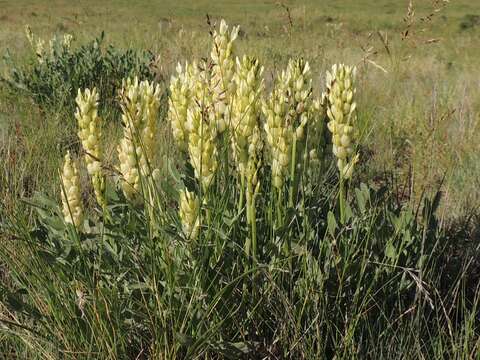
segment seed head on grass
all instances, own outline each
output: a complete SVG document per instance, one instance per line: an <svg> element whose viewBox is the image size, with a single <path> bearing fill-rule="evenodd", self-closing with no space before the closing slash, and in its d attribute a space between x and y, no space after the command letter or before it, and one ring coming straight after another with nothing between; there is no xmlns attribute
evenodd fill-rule
<svg viewBox="0 0 480 360"><path fill-rule="evenodd" d="M83 220L83 209L81 197L80 182L77 165L72 160L69 152L67 152L64 159L64 163L61 176L62 184L61 194L62 204L62 212L66 223L74 224L77 228L81 227Z"/></svg>
<svg viewBox="0 0 480 360"><path fill-rule="evenodd" d="M328 128L332 134L333 149L333 153L337 158L337 166L343 179L349 179L353 173L354 167L359 159L359 155L354 153L354 130L356 119L356 104L354 100L355 91L354 84L357 68L340 64L341 65L334 64L330 73L327 70L327 93L328 105L327 114L329 119Z"/></svg>
<svg viewBox="0 0 480 360"><path fill-rule="evenodd" d="M85 160L87 167L87 171L92 180L92 184L97 201L102 207L106 205L104 194L105 180L102 174L102 165L103 153L101 141L102 136L101 129L101 119L98 115L98 104L99 96L95 87L93 90L85 89L83 94L79 88L76 99L77 107L75 117L78 122L79 129L78 134L85 152Z"/></svg>

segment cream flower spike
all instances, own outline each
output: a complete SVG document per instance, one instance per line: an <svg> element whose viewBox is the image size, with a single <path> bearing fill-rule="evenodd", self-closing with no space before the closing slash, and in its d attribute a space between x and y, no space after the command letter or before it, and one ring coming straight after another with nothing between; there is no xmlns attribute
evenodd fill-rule
<svg viewBox="0 0 480 360"><path fill-rule="evenodd" d="M122 186L125 196L130 200L136 203L140 201L140 194L141 186L140 182L141 176L150 176L150 169L152 173L155 170L150 168L156 148L157 134L157 125L156 125L160 101L160 87L147 81L139 82L138 78L125 80L121 92L122 119L124 126L124 134L117 149L120 162L119 170L122 175Z"/></svg>
<svg viewBox="0 0 480 360"><path fill-rule="evenodd" d="M180 192L179 203L179 215L182 225L182 230L186 236L193 240L198 236L200 225L199 213L200 211L200 202L194 193L187 190L183 190Z"/></svg>
<svg viewBox="0 0 480 360"><path fill-rule="evenodd" d="M170 90L169 105L167 117L170 123L174 139L175 139L179 148L184 151L188 149L187 111L192 101L192 86L191 81L192 69L192 65L186 63L183 68L179 62L176 69L176 75L172 75L169 88Z"/></svg>
<svg viewBox="0 0 480 360"><path fill-rule="evenodd" d="M43 63L44 59L45 51L45 41L42 39L38 39L35 46L35 53L37 57L37 59L39 63Z"/></svg>
<svg viewBox="0 0 480 360"><path fill-rule="evenodd" d="M66 223L74 224L80 230L83 222L83 209L81 197L80 183L77 165L72 161L69 150L64 158L64 163L61 176L62 184L61 194L62 204L62 212Z"/></svg>
<svg viewBox="0 0 480 360"><path fill-rule="evenodd" d="M239 26L234 27L230 33L229 28L223 18L220 23L219 30L214 30L213 35L213 43L211 53L211 58L213 62L211 81L211 85L213 92L213 101L215 109L217 125L217 130L220 134L224 131L229 121L229 110L228 105L231 97L235 91L233 79L235 72L235 63L234 52L235 54L234 42L238 36Z"/></svg>
<svg viewBox="0 0 480 360"><path fill-rule="evenodd" d="M83 94L79 88L76 99L77 107L75 114L79 128L78 134L85 152L85 160L88 173L92 180L92 184L97 201L102 207L106 205L104 194L105 181L102 172L102 166L103 154L101 142L102 135L101 130L101 119L98 115L98 106L99 96L95 87L93 90L85 89Z"/></svg>
<svg viewBox="0 0 480 360"><path fill-rule="evenodd" d="M272 177L272 182L274 187L280 190L289 174L289 170L292 154L292 146L293 142L303 140L306 126L308 125L310 115L309 111L312 106L310 68L309 63L301 59L290 59L286 70L282 71L268 100L264 103L263 110L266 117L265 128L267 142L271 159Z"/></svg>
<svg viewBox="0 0 480 360"><path fill-rule="evenodd" d="M150 162L153 160L157 147L158 136L157 131L157 123L160 105L161 92L159 84L154 85L153 82L145 81L140 82L141 99L143 112L142 129L142 145L146 158ZM150 171L146 168L142 170L146 174Z"/></svg>
<svg viewBox="0 0 480 360"><path fill-rule="evenodd" d="M357 68L340 64L335 64L330 72L327 71L326 79L327 83L327 92L328 104L327 115L330 120L327 125L332 135L332 139L333 145L332 149L333 153L337 158L337 166L343 179L351 178L355 165L359 159L359 155L354 153L355 138L354 137L354 128L356 124L356 104L354 100L355 91L354 84Z"/></svg>
<svg viewBox="0 0 480 360"><path fill-rule="evenodd" d="M288 173L291 154L291 145L293 141L293 133L291 125L287 122L289 109L288 102L289 80L285 71L283 71L277 79L273 89L268 99L263 104L263 110L266 120L264 124L264 128L266 136L266 142L268 146L268 153L271 161L272 185L278 189L282 188Z"/></svg>
<svg viewBox="0 0 480 360"><path fill-rule="evenodd" d="M29 42L31 47L34 48L35 43L34 42L34 36L33 31L32 31L30 26L27 24L25 27L25 33L27 38Z"/></svg>
<svg viewBox="0 0 480 360"><path fill-rule="evenodd" d="M70 34L64 34L63 38L62 45L65 49L69 50L71 46L71 44L73 40L73 36Z"/></svg>
<svg viewBox="0 0 480 360"><path fill-rule="evenodd" d="M260 123L261 105L262 94L264 89L263 74L263 67L259 66L258 60L244 56L241 61L237 57L237 69L234 79L236 86L236 96L233 98L232 111L231 132L233 153L239 172L242 177L246 177L247 165L249 161L256 161L262 150Z"/></svg>
<svg viewBox="0 0 480 360"><path fill-rule="evenodd" d="M209 86L210 82L209 73L203 69L199 69L195 63L192 67L191 82L192 100L191 105L187 111L187 119L186 128L188 132L188 150L191 164L194 169L196 177L201 184L203 189L207 190L213 180L215 174L218 166L216 137L217 139L217 124L215 121L215 115L212 109L212 94Z"/></svg>

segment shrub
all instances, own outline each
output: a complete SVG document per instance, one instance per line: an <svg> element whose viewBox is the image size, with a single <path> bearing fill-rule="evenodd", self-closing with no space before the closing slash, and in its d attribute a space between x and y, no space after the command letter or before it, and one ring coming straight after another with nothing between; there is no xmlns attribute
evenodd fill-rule
<svg viewBox="0 0 480 360"><path fill-rule="evenodd" d="M147 51L138 51L130 49L124 51L114 47L113 45L103 46L105 36L103 32L98 38L77 48L73 48L70 43L73 39L66 37L69 42L61 41L54 37L50 42L49 49L45 49L45 42L40 39L36 42L33 34L27 29L27 35L31 42L35 57L26 66L17 66L9 61L11 69L9 75L1 80L7 83L12 90L24 93L31 98L41 109L57 111L64 110L71 112L75 107L75 99L78 89L97 87L102 99L100 106L101 110L116 109L116 97L123 79L135 75L143 79L152 80L155 76L155 70L150 66L155 56Z"/></svg>
<svg viewBox="0 0 480 360"><path fill-rule="evenodd" d="M480 25L480 15L472 14L465 14L460 23L460 29L463 31L471 29L479 25Z"/></svg>

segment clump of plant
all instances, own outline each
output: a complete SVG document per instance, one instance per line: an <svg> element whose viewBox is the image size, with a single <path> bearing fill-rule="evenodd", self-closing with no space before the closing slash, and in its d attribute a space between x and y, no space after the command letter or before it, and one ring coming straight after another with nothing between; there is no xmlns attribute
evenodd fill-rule
<svg viewBox="0 0 480 360"><path fill-rule="evenodd" d="M427 271L438 234L433 213L438 202L426 203L421 223L414 211L394 202L385 189L375 190L365 185L351 186L355 165L359 161L355 95L355 69L339 64L328 73L326 94L315 97L310 66L304 59L291 59L267 93L259 60L248 56L235 57L236 27L232 30L222 21L218 31L213 32L212 58L180 64L171 80L167 119L180 156L164 160L163 166L156 162L161 89L156 84L135 78L124 81L118 97L122 113L123 135L118 146L118 163L113 182L104 171L102 143L106 141L98 131L97 90L79 90L76 115L88 173L99 207L88 216L83 206L78 161L67 154L62 172L62 212L55 203L41 196L35 200L39 215L33 231L12 220L9 230L26 244L27 259L17 263L9 252L3 253L19 291L9 294L12 333L46 357L79 358L338 358L369 357L372 344L389 340L395 333L393 324L408 317L413 306L421 314L425 304L433 304L432 296L426 289ZM323 141L327 127L331 135L332 158ZM431 331L421 324L419 331Z"/></svg>
<svg viewBox="0 0 480 360"><path fill-rule="evenodd" d="M151 80L155 78L155 71L151 65L155 58L152 52L129 49L124 51L111 45L103 46L105 36L103 32L99 37L89 43L76 47L74 46L74 36L70 34L65 34L61 37L54 36L48 43L34 34L27 25L26 34L34 56L26 65L20 66L9 61L10 71L2 80L14 91L26 94L43 110L59 111L64 110L70 112L76 107L75 99L78 89L91 88L96 87L101 99L99 106L101 111L117 109L116 97L124 78L137 76L142 79Z"/></svg>

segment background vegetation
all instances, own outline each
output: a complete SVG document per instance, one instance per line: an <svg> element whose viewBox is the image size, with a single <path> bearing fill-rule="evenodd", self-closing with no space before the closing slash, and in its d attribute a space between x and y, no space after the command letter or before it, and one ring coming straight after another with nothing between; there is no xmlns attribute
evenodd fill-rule
<svg viewBox="0 0 480 360"><path fill-rule="evenodd" d="M0 86L0 147L1 255L0 342L4 357L30 358L40 348L47 348L38 358L81 357L120 358L161 354L165 356L307 358L321 357L426 358L475 358L479 346L477 301L480 180L480 77L479 66L480 5L468 0L436 1L409 1L365 0L260 2L256 1L188 1L117 1L100 2L31 1L0 1L0 48L7 57L0 67L1 77L12 80L12 64L19 69L31 69L36 60L24 35L24 26L29 23L35 33L48 40L54 34L73 33L73 50L87 46L105 30L104 49L111 43L119 57L130 49L142 59L146 76L159 82L164 89L178 61L206 56L210 45L206 13L214 20L225 18L229 24L241 25L237 52L257 56L266 68L267 87L271 87L276 72L284 68L290 57L302 56L310 60L316 92L324 88L325 70L338 61L359 67L358 96L362 162L354 184L367 183L370 189L352 199L355 226L346 232L336 228L323 239L378 239L379 245L360 243L353 246L358 252L341 249L346 291L327 278L312 280L303 289L322 284L330 295L302 306L293 300L314 298L277 287L291 283L282 277L282 269L260 272L266 287L235 313L228 311L237 294L227 286L208 288L206 305L216 309L204 323L195 321L194 311L182 314L183 305L194 298L188 291L162 301L178 301L173 317L189 319L190 337L165 336L163 348L149 349L159 318L138 319L139 313L154 314L140 282L152 269L138 266L137 257L155 263L155 253L134 243L124 246L121 259L113 256L107 272L118 275L122 269L136 269L116 287L98 290L105 308L92 309L91 317L99 320L87 330L78 331L68 325L68 319L81 319L72 284L88 284L95 267L95 256L79 261L74 273L63 262L51 264L47 258L36 257L40 238L52 247L56 240L44 235L47 215L37 215L35 208L26 203L37 191L59 200L58 169L66 149L79 148L71 105L42 106L28 90L19 91L4 81ZM393 263L403 269L379 277L350 280L369 262L349 260L378 251L376 262L392 261L383 249L399 232L413 240L411 254ZM71 304L64 313L48 314L56 320L38 329L50 342L50 348L32 334L10 326L12 321L28 326L39 309L58 309L59 304ZM102 111L109 120L104 131L107 137L116 139L121 129L113 99ZM333 181L329 176L317 178L320 191L314 193L326 219L330 204L328 190ZM117 224L118 238L144 233L144 214L133 212L130 229ZM427 271L418 281L419 256L418 244L428 238L430 243ZM161 126L162 146L157 157L175 156L168 127ZM18 281L29 282L37 303L14 304L23 298ZM246 276L226 266L225 283L237 288ZM312 320L320 307L325 313L314 332L304 324L305 319ZM361 203L367 192L376 199L363 217ZM107 145L107 163L113 164L115 140ZM114 322L113 330L125 334L141 333L140 337L120 336L105 329ZM322 259L335 262L329 249L316 250L324 253ZM402 276L410 280L406 290L396 285ZM208 327L220 329L217 338L207 331ZM256 336L241 332L245 329L258 329ZM24 257L33 257L33 264L22 263ZM113 321L105 307L116 311ZM11 269L26 271L11 277ZM149 238L131 240L149 244ZM237 260L239 255L232 251L229 258ZM293 337L298 347L287 346ZM369 312L372 307L389 313ZM218 293L224 302L217 308ZM326 232L327 224L315 224ZM236 332L234 326L247 317ZM325 343L314 342L325 335ZM357 298L359 293L374 295ZM285 298L271 296L286 293ZM351 297L353 304L342 301ZM16 304L21 315L14 312Z"/></svg>

